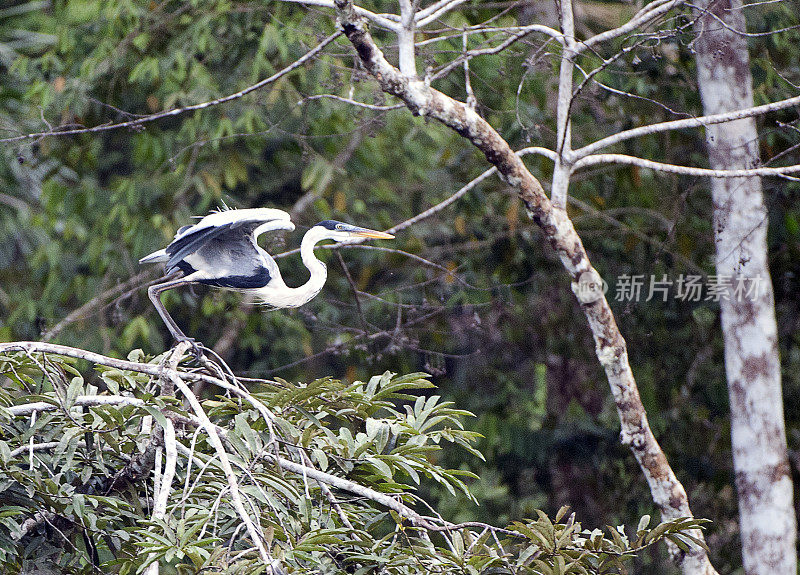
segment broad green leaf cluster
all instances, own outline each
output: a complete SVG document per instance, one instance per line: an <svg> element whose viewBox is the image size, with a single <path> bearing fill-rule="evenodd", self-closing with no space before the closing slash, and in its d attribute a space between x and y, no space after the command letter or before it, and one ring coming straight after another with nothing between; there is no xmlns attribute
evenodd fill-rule
<svg viewBox="0 0 800 575"><path fill-rule="evenodd" d="M289 573L519 573L578 574L623 572L625 561L663 538L685 549L696 542L690 532L701 524L695 520L665 522L650 530L646 516L630 541L623 530L587 531L562 509L552 521L540 511L536 520L518 522L496 532L489 522L433 531L415 525L411 519L370 499L370 493L386 494L429 515L417 491L425 481L471 496L465 480L474 474L441 466L441 449L460 449L476 458L475 433L463 430L462 418L470 415L435 396L412 394L433 387L423 372L399 376L387 372L363 382L346 383L326 377L306 384L264 380L247 397L221 395L203 402L204 411L224 435L227 455L235 468L239 493L259 527L270 554ZM264 569L231 502L230 488L205 429L190 425L192 413L177 398L159 394L164 382L137 372L99 367L83 375L74 362L51 355L15 353L0 355L0 467L0 564L7 573L49 568L64 573L137 573L154 561L179 573L259 573ZM165 516L152 516L163 452L146 459L168 418L177 424L177 472L171 484L159 486L169 492ZM277 456L357 485L351 490L326 487L302 473L289 472L275 464ZM85 397L138 399L134 404L85 405ZM23 416L12 410L38 401L51 407ZM272 414L268 422L255 404L260 401ZM157 356L148 363L159 366L164 358ZM142 352L133 352L130 359L143 360Z"/></svg>

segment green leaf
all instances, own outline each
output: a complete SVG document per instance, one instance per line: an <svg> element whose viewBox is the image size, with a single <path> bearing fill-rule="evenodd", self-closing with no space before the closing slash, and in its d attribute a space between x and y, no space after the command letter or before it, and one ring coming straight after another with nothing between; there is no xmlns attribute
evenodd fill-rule
<svg viewBox="0 0 800 575"><path fill-rule="evenodd" d="M72 378L67 390L66 396L64 402L64 408L68 410L74 405L77 398L83 391L83 378L77 376Z"/></svg>
<svg viewBox="0 0 800 575"><path fill-rule="evenodd" d="M645 515L643 516L642 516L638 524L637 529L637 536L643 532L649 525L650 521L650 515Z"/></svg>
<svg viewBox="0 0 800 575"><path fill-rule="evenodd" d="M144 411L151 415L158 424L163 428L167 428L167 419L162 410L152 405L145 404L140 406Z"/></svg>

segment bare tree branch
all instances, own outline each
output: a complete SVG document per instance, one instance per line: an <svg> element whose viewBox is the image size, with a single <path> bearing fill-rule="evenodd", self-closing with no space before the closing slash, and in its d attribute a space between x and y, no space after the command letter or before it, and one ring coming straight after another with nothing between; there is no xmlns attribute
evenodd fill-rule
<svg viewBox="0 0 800 575"><path fill-rule="evenodd" d="M406 107L402 104L390 105L380 105L370 104L332 94L321 94L306 97L299 101L297 105L301 105L306 102L321 99L331 99L372 110L380 111L384 111L402 108Z"/></svg>
<svg viewBox="0 0 800 575"><path fill-rule="evenodd" d="M383 90L402 99L413 113L431 117L450 127L474 144L497 169L502 178L515 188L532 218L542 229L572 278L574 291L586 316L595 339L597 356L606 371L616 404L622 427L622 442L630 447L647 479L654 501L665 518L692 516L685 490L670 467L650 428L628 360L626 346L607 301L601 289L587 293L580 288L589 281L597 282L599 275L592 267L581 241L565 211L553 206L541 186L506 142L492 127L467 106L420 82L410 81L388 63L355 10L351 0L335 0L339 21L346 35L354 47L362 64L375 78ZM715 572L703 550L694 550L686 556L692 561L680 561L681 565L702 564L706 574Z"/></svg>
<svg viewBox="0 0 800 575"><path fill-rule="evenodd" d="M415 79L417 75L415 57L415 44L414 40L415 18L415 9L416 1L412 5L412 0L399 0L401 15L400 27L397 32L398 38L399 62L399 70L406 76Z"/></svg>
<svg viewBox="0 0 800 575"><path fill-rule="evenodd" d="M157 483L154 490L154 504L151 516L151 520L158 520L163 519L166 515L167 505L176 470L178 453L177 452L177 441L174 427L170 419L166 418L166 426L163 431L166 456L163 470ZM154 559L144 572L147 575L158 575L159 571L159 563Z"/></svg>
<svg viewBox="0 0 800 575"><path fill-rule="evenodd" d="M417 19L417 27L420 28L424 27L465 2L467 0L440 0L426 9L420 10L416 17Z"/></svg>
<svg viewBox="0 0 800 575"><path fill-rule="evenodd" d="M395 32L399 30L399 22L400 18L394 14L376 14L361 7L355 8L360 15L366 18L382 28ZM333 0L277 0L283 2L301 4L305 6L317 6L334 9L334 5Z"/></svg>
<svg viewBox="0 0 800 575"><path fill-rule="evenodd" d="M465 52L460 56L447 64L430 77L431 81L440 79L448 75L450 72L469 60L477 56L497 54L501 52L514 43L534 32L542 32L545 27L539 26L526 26L513 34L499 44L490 48L473 49ZM559 35L556 39L560 41L564 38Z"/></svg>
<svg viewBox="0 0 800 575"><path fill-rule="evenodd" d="M736 111L658 123L622 131L596 141L573 152L572 159L576 161L607 147L629 139L666 131L701 127L751 117L762 115L775 111L800 105L800 95L791 98Z"/></svg>
<svg viewBox="0 0 800 575"><path fill-rule="evenodd" d="M599 219L604 221L627 234L630 234L645 242L670 255L689 269L701 276L706 276L706 272L699 266L691 260L679 252L672 249L665 243L645 233L622 222L613 216L613 210L598 210L586 202L580 201L573 196L569 198L569 204L577 206L581 209ZM573 221L578 220L574 216Z"/></svg>
<svg viewBox="0 0 800 575"><path fill-rule="evenodd" d="M474 110L477 108L477 99L473 90L470 77L469 62L468 58L464 58L463 64L465 80L466 104ZM462 49L464 54L467 54L468 50L468 35L465 30L462 35Z"/></svg>
<svg viewBox="0 0 800 575"><path fill-rule="evenodd" d="M434 215L452 204L493 174L497 173L497 167L492 167L485 171L465 185L453 194L443 201L404 221L393 226L386 231L389 233L394 233L410 227ZM516 152L517 156L522 156L532 154L541 155L555 161L555 153L545 148L537 147L529 147Z"/></svg>
<svg viewBox="0 0 800 575"><path fill-rule="evenodd" d="M745 169L713 169L682 166L649 160L623 154L596 154L584 158L575 163L572 169L574 171L591 166L611 163L631 165L659 171L684 175L729 178L734 178L752 176L765 176L786 177L790 174L800 173L800 165L795 165L783 167L761 167Z"/></svg>
<svg viewBox="0 0 800 575"><path fill-rule="evenodd" d="M564 37L559 71L556 113L557 135L556 156L551 191L551 200L555 208L566 209L570 169L572 142L570 112L574 98L573 91L573 74L575 65L574 60L576 53L574 18L572 0L558 0L558 6L562 30Z"/></svg>
<svg viewBox="0 0 800 575"><path fill-rule="evenodd" d="M596 45L632 32L649 24L659 17L673 9L682 5L685 0L656 0L647 5L622 26L596 35L580 43L575 47L578 54Z"/></svg>
<svg viewBox="0 0 800 575"><path fill-rule="evenodd" d="M92 363L110 366L122 370L138 372L158 377L166 371L162 365L140 363L109 357L89 351L67 346L42 342L21 341L8 343L0 343L0 353L12 353L16 351L22 351L28 353L47 353L86 360ZM190 382L201 381L214 385L224 387L231 385L219 379L202 373L181 371L176 374L183 379ZM123 396L79 396L78 401L81 397L96 398L96 405L118 401L127 402L133 405L140 405L138 398ZM25 404L33 407L27 410L27 414L37 410L56 409L57 407L45 402L38 402L34 404ZM21 405L5 409L22 409ZM86 398L86 405L92 405L91 400ZM118 400L104 399L104 398L114 397Z"/></svg>
<svg viewBox="0 0 800 575"><path fill-rule="evenodd" d="M79 407L87 407L107 405L130 405L139 406L144 405L144 401L136 397L115 395L82 395L76 397L72 406ZM28 416L35 412L57 410L63 407L55 403L42 401L1 408L8 412L11 416L16 417ZM7 348L4 349L0 348L0 353L8 351L13 351L15 346L4 344Z"/></svg>
<svg viewBox="0 0 800 575"><path fill-rule="evenodd" d="M502 26L494 27L481 24L462 28L458 33L441 35L415 42L418 48L424 46L453 39L463 35L482 34L490 33L495 34L514 34L526 31L542 33L560 42L563 41L563 36L559 31L547 26L539 24L534 24L522 26Z"/></svg>
<svg viewBox="0 0 800 575"><path fill-rule="evenodd" d="M143 271L124 282L120 283L96 296L70 313L50 329L46 331L42 337L42 341L49 341L56 337L67 325L85 319L104 307L105 303L109 298L113 298L131 289L138 289L148 284L153 279L157 272L154 268Z"/></svg>

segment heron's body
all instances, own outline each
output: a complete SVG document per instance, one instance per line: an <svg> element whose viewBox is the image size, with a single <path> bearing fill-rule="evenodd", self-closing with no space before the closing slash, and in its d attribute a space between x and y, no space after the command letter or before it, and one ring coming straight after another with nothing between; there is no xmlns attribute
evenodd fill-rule
<svg viewBox="0 0 800 575"><path fill-rule="evenodd" d="M326 266L314 256L314 246L322 240L329 239L340 241L355 237L392 239L392 235L330 220L323 221L314 226L305 234L301 244L301 259L310 272L310 279L300 287L292 288L287 286L274 259L256 243L258 236L269 231L294 229L289 213L270 207L220 211L209 214L193 225L180 228L172 242L165 248L142 258L139 263L165 262L165 273L170 274L178 270L184 274L181 278L149 287L150 298L175 338L180 341L189 339L179 329L160 302L159 292L190 283L198 283L253 294L261 303L274 308L299 307L314 298L324 286L327 276Z"/></svg>

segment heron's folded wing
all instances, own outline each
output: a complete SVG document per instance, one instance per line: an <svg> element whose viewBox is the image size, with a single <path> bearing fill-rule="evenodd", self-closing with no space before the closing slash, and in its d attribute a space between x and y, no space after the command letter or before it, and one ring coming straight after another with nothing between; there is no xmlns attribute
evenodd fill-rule
<svg viewBox="0 0 800 575"><path fill-rule="evenodd" d="M169 257L165 269L169 272L177 268L177 264L186 257L192 254L212 240L226 233L230 233L235 224L227 224L222 226L206 227L202 227L179 236L164 249Z"/></svg>
<svg viewBox="0 0 800 575"><path fill-rule="evenodd" d="M231 210L227 212L211 214L193 226L181 228L175 238L165 249L169 258L166 265L167 272L175 269L180 261L203 247L214 239L225 240L225 236L229 236L231 242L251 241L247 237L252 235L258 227L267 232L271 229L294 229L293 224L286 218L273 218L271 212L275 212L279 215L286 213L279 210L265 209L253 209L251 210ZM231 212L236 212L236 220L230 217ZM220 220L222 215L226 215L228 221Z"/></svg>

